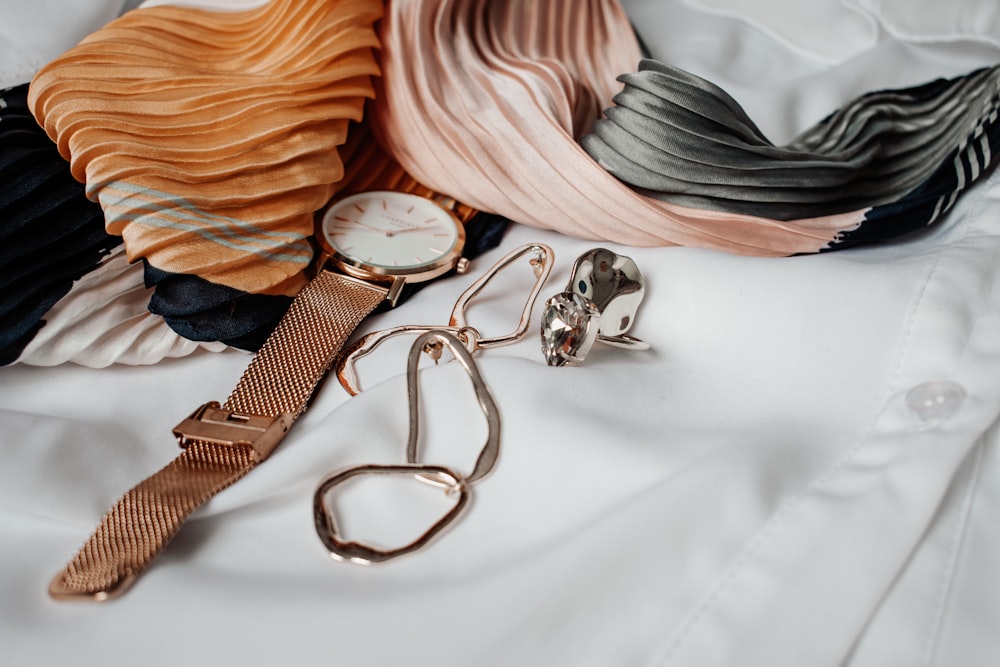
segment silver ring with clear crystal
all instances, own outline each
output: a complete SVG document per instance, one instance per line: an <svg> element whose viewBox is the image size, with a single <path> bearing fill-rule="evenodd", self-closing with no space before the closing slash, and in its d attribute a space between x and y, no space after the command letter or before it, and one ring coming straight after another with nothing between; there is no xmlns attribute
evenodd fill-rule
<svg viewBox="0 0 1000 667"><path fill-rule="evenodd" d="M650 346L641 340L625 334L634 323L637 310L644 296L644 280L635 262L630 258L603 248L595 248L581 255L574 264L566 289L547 300L544 307L541 326L542 349L548 366L557 366L583 362L595 342L632 350L647 350Z"/></svg>

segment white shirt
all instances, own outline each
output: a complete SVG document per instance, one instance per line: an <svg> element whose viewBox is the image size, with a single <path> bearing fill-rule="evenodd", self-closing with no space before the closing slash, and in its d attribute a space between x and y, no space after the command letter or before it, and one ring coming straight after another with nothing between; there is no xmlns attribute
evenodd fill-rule
<svg viewBox="0 0 1000 667"><path fill-rule="evenodd" d="M965 194L947 218L921 234L892 244L808 257L755 259L696 249L608 247L634 258L647 281L647 295L631 333L651 343L649 353L596 347L580 367L545 367L536 337L479 355L479 364L503 417L501 453L496 471L476 485L466 516L423 552L384 566L366 568L330 561L312 530L311 494L325 474L358 463L402 463L407 433L404 349L380 350L362 369L368 390L352 400L331 380L271 459L201 509L124 598L103 606L56 603L46 598L45 587L120 494L177 455L169 429L200 402L225 399L250 357L242 352L206 353L144 367L0 368L0 412L5 456L0 482L0 655L7 664L221 664L509 665L972 666L993 664L999 652L1000 542L993 527L1000 507L1000 177L994 174ZM767 2L738 13L740 2L624 2L655 56L692 70L732 92L773 141L779 143L859 93L962 73L997 60L997 48L968 26L968 11L990 12L991 1L936 6L934 26L890 3L851 3L841 9L844 42L817 55L787 41L816 26ZM469 470L485 431L462 370L452 363L421 372L424 459ZM539 240L554 247L558 265L542 297L562 290L574 258L595 244L515 225L469 275L432 283L404 306L365 322L366 330L401 324L444 324L457 295L496 259L520 244ZM357 535L380 524L396 538L420 530L417 510L448 507L433 491L404 487L381 490L384 515L360 508L344 520ZM511 284L510 294L477 305L469 321L483 330L509 331L520 308L521 290ZM910 20L911 31L890 28L889 17ZM936 26L935 39L916 39L912 34Z"/></svg>

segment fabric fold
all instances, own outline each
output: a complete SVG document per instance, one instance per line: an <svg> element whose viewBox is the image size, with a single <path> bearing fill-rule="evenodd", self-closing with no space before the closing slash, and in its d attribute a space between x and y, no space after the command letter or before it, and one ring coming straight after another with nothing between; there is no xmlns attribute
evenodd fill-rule
<svg viewBox="0 0 1000 667"><path fill-rule="evenodd" d="M28 86L23 85L0 91L0 199L0 364L8 364L16 360L45 323L45 313L69 292L75 280L95 269L122 240L105 233L101 208L85 198L82 185L71 177L68 167L29 112L26 99Z"/></svg>
<svg viewBox="0 0 1000 667"><path fill-rule="evenodd" d="M379 0L335 0L328 2L273 1L259 8L236 12L215 12L179 7L151 7L130 12L112 22L42 69L32 81L29 98L33 113L71 164L74 176L87 184L87 196L103 206L108 232L122 235L131 261L143 259L160 271L194 276L244 293L290 295L299 289L314 252L310 244L313 213L327 202L344 169L336 148L346 140L348 122L362 118L365 100L373 95L371 77L379 73L374 51L379 42L372 27L383 11Z"/></svg>
<svg viewBox="0 0 1000 667"><path fill-rule="evenodd" d="M955 82L863 96L784 148L773 146L729 95L709 82L666 66L658 67L662 81L650 84L645 72L626 77L628 105L615 105L610 76L633 71L641 59L638 41L615 2L490 3L483 0L401 1L392 3L379 29L383 44L383 75L375 105L375 126L388 151L419 180L484 210L565 234L632 245L688 245L747 255L778 256L816 252L897 236L939 218L973 178L956 177L956 169L979 175L991 165L991 157L969 155L970 145L993 134L996 83L990 71L974 73ZM671 189L669 195L633 187L616 176L634 161L649 163L643 175ZM734 153L744 160L746 169L733 169ZM803 191L803 178L820 177ZM947 181L957 184L957 191L942 190ZM649 117L670 120L651 127Z"/></svg>
<svg viewBox="0 0 1000 667"><path fill-rule="evenodd" d="M874 92L860 97L801 134L787 146L773 146L731 97L711 83L665 64L646 59L635 73L621 76L624 88L590 135L581 142L590 155L620 179L652 197L693 207L789 220L804 216L822 216L894 204L929 181L940 165L952 165L959 150L995 120L1000 90L1000 68L984 69L959 78L936 81L913 88ZM891 237L897 230L884 223L881 237ZM984 167L992 161L988 145Z"/></svg>
<svg viewBox="0 0 1000 667"><path fill-rule="evenodd" d="M94 269L77 280L70 291L56 302L45 314L45 324L27 344L16 362L36 366L53 366L70 363L93 368L104 368L115 364L130 365L152 365L167 359L187 356L199 350L218 351L225 349L224 343L189 340L173 330L163 318L150 312L149 305L152 291L144 286L142 263L128 263L123 247L119 245Z"/></svg>

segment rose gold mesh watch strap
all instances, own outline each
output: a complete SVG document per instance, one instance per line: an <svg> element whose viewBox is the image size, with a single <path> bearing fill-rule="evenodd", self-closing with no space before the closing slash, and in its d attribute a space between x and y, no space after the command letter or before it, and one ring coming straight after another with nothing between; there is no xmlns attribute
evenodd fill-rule
<svg viewBox="0 0 1000 667"><path fill-rule="evenodd" d="M55 599L84 598L101 600L121 594L176 533L189 515L214 495L241 478L272 451L294 418L302 413L333 360L356 326L385 299L389 290L323 270L300 293L281 322L255 356L224 406L207 406L177 427L185 450L174 461L129 491L110 509L94 533L67 566L53 580L48 591Z"/></svg>
<svg viewBox="0 0 1000 667"><path fill-rule="evenodd" d="M192 512L216 493L236 481L255 465L254 451L249 445L233 446L194 442L171 463L126 493L108 512L97 529L68 565L51 582L48 593L56 599L88 597L98 601L124 593L139 573L169 541Z"/></svg>
<svg viewBox="0 0 1000 667"><path fill-rule="evenodd" d="M302 290L285 316L251 362L226 402L226 408L252 414L276 416L285 413L297 416L305 409L310 398L339 351L355 328L387 297L388 289L324 270Z"/></svg>

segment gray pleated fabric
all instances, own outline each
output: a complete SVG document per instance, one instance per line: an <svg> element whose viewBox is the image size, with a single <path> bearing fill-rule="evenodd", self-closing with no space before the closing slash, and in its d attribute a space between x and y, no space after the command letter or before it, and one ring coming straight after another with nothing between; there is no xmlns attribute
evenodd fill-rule
<svg viewBox="0 0 1000 667"><path fill-rule="evenodd" d="M877 91L862 96L806 131L786 146L775 146L761 132L736 101L718 86L684 71L653 60L643 60L638 71L618 77L625 85L592 133L581 140L586 151L612 174L649 196L685 206L787 220L828 215L896 204L924 188L969 145L995 128L1000 88L1000 68L982 69L952 80L940 80L908 89ZM988 142L975 162L984 169L993 161Z"/></svg>

